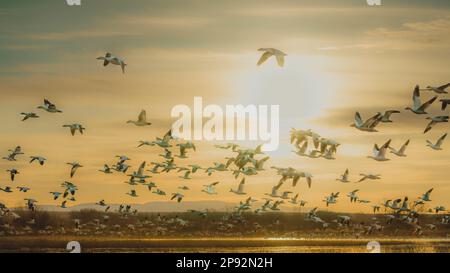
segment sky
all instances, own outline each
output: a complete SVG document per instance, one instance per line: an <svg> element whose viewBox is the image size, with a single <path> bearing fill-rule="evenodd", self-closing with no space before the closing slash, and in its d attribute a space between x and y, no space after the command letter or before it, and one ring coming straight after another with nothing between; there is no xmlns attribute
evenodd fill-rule
<svg viewBox="0 0 450 273"><path fill-rule="evenodd" d="M29 193L0 193L0 201L10 206L22 206L25 198L35 198L42 204L58 204L48 192L61 190L60 183L67 180L78 185L77 201L71 205L105 200L109 203L141 203L166 200L184 184L192 189L185 194L185 200L217 200L237 203L246 197L228 192L239 184L230 173L196 174L188 182L177 177L181 174L155 175L150 179L170 195L165 197L152 194L143 186L136 188L140 197L133 198L125 194L131 189L124 174L106 175L97 171L106 163L112 166L116 155L128 155L134 171L144 159L147 163L158 160L161 149L154 147L135 148L140 140L153 140L167 131L175 120L170 115L172 107L179 104L193 105L194 96L201 96L205 104L280 105L280 145L278 150L267 153L271 157L264 172L246 179L246 192L260 200L280 179L269 166L291 167L314 174L312 189L308 189L303 179L294 189L288 182L280 189L297 193L312 206L324 207L323 198L333 192L342 192L338 203L327 209L338 211L370 212L370 205L350 205L346 193L359 188L359 196L376 204L385 200L407 196L413 199L433 187L432 205L450 206L450 187L446 169L450 159L450 150L444 141L443 151L435 151L425 146L426 139L433 141L448 130L448 124L439 124L424 136L425 118L403 110L410 105L414 86L441 85L449 82L450 32L450 1L422 1L382 0L382 6L371 7L363 0L333 1L280 0L276 1L208 1L178 0L156 1L82 0L81 7L69 6L62 0L21 1L7 0L0 3L0 118L1 125L0 152L4 156L18 144L26 154L17 157L18 162L0 161L0 170L16 168L21 172L12 183L6 171L0 172L0 186L29 186ZM309 129L341 143L335 160L301 158L292 153L293 147L289 142L290 128ZM189 159L180 159L179 166L197 163L206 167L232 156L231 152L214 148L216 142L197 141L197 152L189 151ZM362 132L350 127L356 110L365 118L390 108L403 111L393 117L394 123L378 125L379 133ZM397 149L408 139L412 139L405 159L390 155L388 162L377 162L368 158L375 143L382 144L390 138ZM284 68L279 68L273 58L256 67L262 47L278 48L287 54ZM372 172L381 174L381 180L358 184L342 184L335 180L346 168L350 168L350 180L359 180L359 173ZM104 66L95 58L110 52L125 59L127 66L124 75L117 66ZM125 122L136 118L141 109L146 109L151 126L137 127ZM50 114L37 109L45 97L64 111L60 114ZM72 136L62 124L81 123L87 128L85 135ZM208 195L200 191L203 185L219 180L218 195ZM69 176L70 166L65 163L78 160L83 166L72 180ZM41 155L49 159L44 166L28 164L30 155ZM22 122L20 112L38 112L39 119ZM429 115L442 115L439 103L430 106ZM258 142L237 142L245 147L255 147ZM423 99L432 98L431 92L422 92Z"/></svg>

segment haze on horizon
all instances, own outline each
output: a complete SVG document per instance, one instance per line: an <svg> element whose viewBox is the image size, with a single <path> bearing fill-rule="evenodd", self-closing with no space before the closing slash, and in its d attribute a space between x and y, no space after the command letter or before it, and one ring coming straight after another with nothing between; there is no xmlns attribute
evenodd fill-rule
<svg viewBox="0 0 450 273"><path fill-rule="evenodd" d="M291 190L309 202L307 207L318 206L324 208L323 198L333 192L341 192L340 201L328 209L335 211L370 212L373 204L389 199L407 196L413 199L433 187L432 204L450 207L450 186L446 171L450 160L450 143L443 143L443 151L434 151L425 146L425 139L433 141L448 130L448 124L439 124L424 136L425 118L402 110L411 104L413 86L441 85L449 82L450 36L450 1L427 1L383 0L382 7L369 7L364 0L332 1L281 0L277 1L203 1L199 0L161 1L82 0L82 7L68 7L64 1L45 0L41 1L3 1L0 5L0 120L1 124L0 151L2 157L19 144L25 153L16 162L0 161L0 170L16 168L21 172L12 184L6 171L0 172L0 186L29 185L31 192L0 193L0 201L10 206L24 205L23 198L32 197L39 201L38 205L57 204L48 192L60 189L60 183L66 180L76 183L79 188L76 204L89 203L104 199L109 203L145 203L151 201L167 201L179 185L189 185L184 201L217 200L237 203L248 196L260 199L280 179L269 166L292 167L310 172L314 176L311 190L302 179L294 189L286 182L282 190ZM130 189L123 174L106 175L97 171L106 163L112 166L116 155L128 155L134 171L142 161L156 161L162 149L157 147L137 147L139 140L151 140L164 134L175 119L170 117L171 108L178 104L192 105L194 96L202 96L205 104L280 104L280 150L268 153L271 158L266 164L266 171L246 178L246 197L228 192L239 183L229 174L215 173L211 176L194 174L188 182L177 177L182 173L159 174L151 178L170 195L163 197L151 193L144 187L137 188L141 196L134 198L124 194ZM310 128L325 137L334 139L341 143L335 160L302 158L292 153L293 147L289 142L290 127L301 129ZM388 109L401 109L401 114L393 116L394 123L378 125L379 133L364 133L350 127L356 110L365 118ZM190 151L184 165L196 163L206 167L222 161L233 153L213 148L215 142L196 142L197 152ZM389 155L389 162L378 162L368 159L374 143L383 144L389 137L396 148L411 138L406 159ZM288 54L284 67L280 69L272 58L257 68L260 47L279 48ZM344 184L335 180L346 168L350 169L351 180L357 180L362 172L381 173L382 180ZM124 75L117 66L104 67L95 58L111 52L124 58L128 64ZM35 109L47 97L65 112L61 114L51 114ZM135 127L125 122L134 118L145 108L151 127ZM62 125L76 122L86 125L86 134L72 137ZM371 200L372 204L350 204L345 194L359 188L361 198ZM202 185L219 180L218 195L210 196L201 192ZM43 155L49 160L43 167L29 163L29 155ZM68 162L79 161L83 166L70 181ZM21 122L20 112L38 112L40 119ZM429 111L430 115L444 114L436 101ZM259 143L241 142L243 146L254 147ZM423 99L435 94L422 92Z"/></svg>

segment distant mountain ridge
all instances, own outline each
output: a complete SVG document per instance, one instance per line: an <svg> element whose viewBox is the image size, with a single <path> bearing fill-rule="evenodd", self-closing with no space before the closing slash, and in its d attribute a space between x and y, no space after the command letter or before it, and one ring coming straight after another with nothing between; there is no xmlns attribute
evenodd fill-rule
<svg viewBox="0 0 450 273"><path fill-rule="evenodd" d="M222 212L234 210L237 204L223 201L213 201L205 200L203 201L183 201L179 203L172 201L152 201L142 204L137 204L129 203L133 209L136 209L140 212L185 212L188 210L206 210ZM42 205L38 206L38 210L51 211L78 211L84 209L92 209L104 212L105 208L94 203L84 203L79 205L70 206L64 209L56 206L57 205ZM294 207L290 206L286 206L282 210L291 212L296 211L300 211L298 206ZM107 204L111 207L109 211L116 211L121 204L112 203L114 204ZM252 210L259 208L264 203L256 202L252 205ZM302 212L308 211L308 208L302 208Z"/></svg>

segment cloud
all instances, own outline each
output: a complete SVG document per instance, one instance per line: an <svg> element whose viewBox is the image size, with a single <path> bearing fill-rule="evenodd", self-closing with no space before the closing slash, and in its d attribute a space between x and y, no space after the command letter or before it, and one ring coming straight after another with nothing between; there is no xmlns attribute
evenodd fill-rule
<svg viewBox="0 0 450 273"><path fill-rule="evenodd" d="M428 48L442 48L447 49L450 42L450 16L449 16L428 21L412 22L403 23L398 27L379 27L366 31L356 44L350 44L326 46L319 47L318 49L324 51L351 50L357 49L368 50L378 49L389 50L418 50Z"/></svg>
<svg viewBox="0 0 450 273"><path fill-rule="evenodd" d="M212 18L192 17L153 17L145 16L128 15L124 16L120 16L114 19L111 19L111 21L121 24L130 25L137 25L147 27L170 28L177 28L181 29L204 26L212 22Z"/></svg>

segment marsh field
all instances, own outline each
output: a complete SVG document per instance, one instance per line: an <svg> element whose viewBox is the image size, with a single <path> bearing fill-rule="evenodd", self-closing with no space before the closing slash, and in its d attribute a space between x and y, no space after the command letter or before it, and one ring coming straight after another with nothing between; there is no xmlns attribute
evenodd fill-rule
<svg viewBox="0 0 450 273"><path fill-rule="evenodd" d="M329 253L354 252L365 253L372 252L367 243L374 241L379 243L381 252L450 253L450 225L439 222L445 215L420 214L419 223L409 224L402 220L400 214L392 221L387 221L389 214L345 214L352 218L350 223L344 225L335 221L341 213L321 212L322 218L330 224L325 227L306 218L306 213L292 213L272 212L256 215L252 213L235 215L224 212L209 212L207 217L188 212L172 213L142 213L123 215L92 210L86 210L67 212L58 212L15 210L16 218L8 217L0 218L0 252L70 252L67 248L67 244L72 241L80 242L81 252L228 252L236 253L255 252L274 252Z"/></svg>

